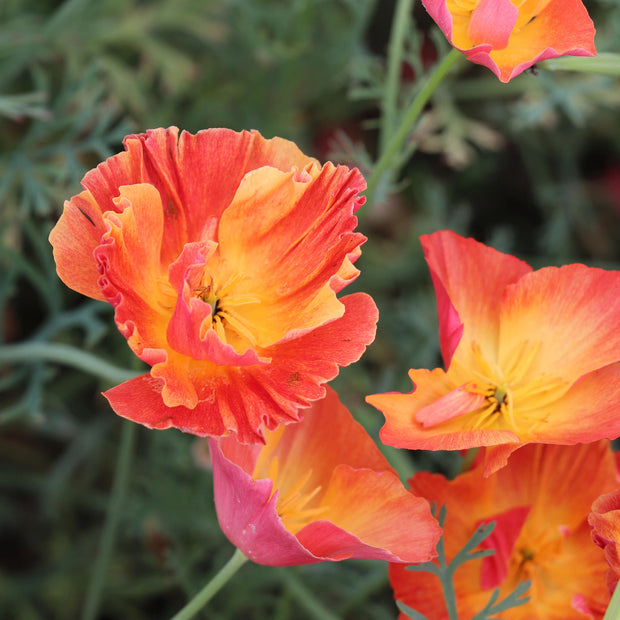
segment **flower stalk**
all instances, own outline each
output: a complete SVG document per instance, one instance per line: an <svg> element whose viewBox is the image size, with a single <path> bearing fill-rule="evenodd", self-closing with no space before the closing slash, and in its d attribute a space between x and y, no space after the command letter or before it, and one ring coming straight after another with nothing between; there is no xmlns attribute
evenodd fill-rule
<svg viewBox="0 0 620 620"><path fill-rule="evenodd" d="M112 490L107 512L106 519L95 561L94 569L88 587L82 616L82 620L93 620L97 617L110 559L115 542L127 490L135 441L136 425L130 422L123 421L121 428L121 438Z"/></svg>
<svg viewBox="0 0 620 620"><path fill-rule="evenodd" d="M389 171L392 175L396 173L398 167L395 163L403 145L410 133L412 128L432 95L454 65L462 58L462 54L456 49L452 49L437 66L424 85L414 98L411 104L405 113L400 124L387 143L372 171L368 179L366 197L369 203L373 202L378 186L383 180L385 174Z"/></svg>
<svg viewBox="0 0 620 620"><path fill-rule="evenodd" d="M172 620L187 620L195 616L206 604L232 577L247 561L248 559L239 549L235 549L234 554L224 566L178 613L173 616Z"/></svg>

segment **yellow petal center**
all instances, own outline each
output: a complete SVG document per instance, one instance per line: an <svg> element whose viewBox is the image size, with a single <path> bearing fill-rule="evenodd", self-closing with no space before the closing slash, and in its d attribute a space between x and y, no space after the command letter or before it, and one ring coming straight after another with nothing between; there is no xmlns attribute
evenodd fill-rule
<svg viewBox="0 0 620 620"><path fill-rule="evenodd" d="M279 516L287 530L295 534L309 523L326 514L330 509L328 505L321 505L322 485L318 484L311 468L305 470L293 463L284 462L282 468L277 453L282 434L286 431L284 426L280 426L277 430L266 432L267 445L261 450L254 469L253 475L254 479L270 478L273 482L273 486L270 498L277 492L276 508Z"/></svg>
<svg viewBox="0 0 620 620"><path fill-rule="evenodd" d="M239 311L240 307L261 302L258 298L239 292L239 285L244 279L243 274L236 274L227 278L219 278L207 267L204 272L201 285L193 290L194 295L210 305L212 310L211 325L222 342L233 346L237 352L242 353L249 348L254 348L256 344L256 339L251 325ZM202 328L201 339L210 325L206 324Z"/></svg>
<svg viewBox="0 0 620 620"><path fill-rule="evenodd" d="M469 392L484 396L484 405L471 414L473 418L472 429L481 429L512 430L523 440L546 422L548 405L560 398L565 392L568 386L562 379L546 374L532 377L530 371L537 358L541 344L524 341L518 345L502 366L488 362L484 357L480 347L476 342L472 343L471 349L474 362L473 367L466 369L454 361L448 373Z"/></svg>

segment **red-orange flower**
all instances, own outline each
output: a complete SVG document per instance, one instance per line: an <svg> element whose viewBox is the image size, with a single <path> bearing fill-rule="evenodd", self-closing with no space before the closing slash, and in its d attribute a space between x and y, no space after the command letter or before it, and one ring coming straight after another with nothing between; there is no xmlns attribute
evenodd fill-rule
<svg viewBox="0 0 620 620"><path fill-rule="evenodd" d="M499 614L506 620L567 620L602 617L610 599L604 579L608 567L602 552L592 541L587 520L593 500L600 494L618 486L616 462L608 441L575 446L529 445L515 454L507 466L491 477L485 478L480 458L471 470L450 481L438 474L421 473L414 475L410 481L412 492L447 508L444 532L445 551L449 561L464 546L481 523L497 522L494 531L479 547L496 551L494 555L465 562L454 573L454 585L459 618L471 618L486 605L494 588L500 588L500 600L512 592L521 581L530 580L529 602ZM439 579L430 573L409 571L398 565L391 565L389 571L395 599L422 613L430 620L448 619Z"/></svg>
<svg viewBox="0 0 620 620"><path fill-rule="evenodd" d="M456 450L482 446L498 446L485 452L487 475L505 464L510 453L529 442L567 444L617 438L620 434L620 280L620 272L591 268L578 264L534 270L521 260L449 231L441 231L421 238L434 285L438 306L441 351L446 369L409 371L415 389L409 394L390 393L368 396L367 401L383 412L387 421L380 434L383 442L400 448Z"/></svg>
<svg viewBox="0 0 620 620"><path fill-rule="evenodd" d="M431 514L428 502L408 492L370 437L340 402L335 392L328 387L326 398L313 404L300 423L265 432L265 446L241 444L232 437L209 440L213 465L215 503L221 528L230 540L250 559L261 564L281 566L358 558L375 559L397 562L424 562L436 556L435 547L442 531Z"/></svg>
<svg viewBox="0 0 620 620"><path fill-rule="evenodd" d="M277 138L268 141L255 132L238 133L225 129L204 130L193 136L174 127L125 138L126 152L115 155L88 173L83 180L84 191L67 202L62 216L50 236L59 275L68 286L88 296L110 302L115 308L115 321L136 355L152 366L151 372L105 392L116 413L153 428L174 427L200 435L218 436L233 432L244 442L261 441L263 428L299 420L298 409L325 395L323 383L335 377L340 366L356 361L374 337L377 310L372 300L362 292L338 299L336 294L359 275L353 265L365 237L353 231L365 184L359 171L328 163L321 167L316 160L304 156L293 143Z"/></svg>
<svg viewBox="0 0 620 620"><path fill-rule="evenodd" d="M592 512L587 520L592 528L592 537L595 543L604 549L606 559L610 567L607 576L607 584L610 594L614 592L620 578L620 487L608 493L605 493L595 500L592 506Z"/></svg>
<svg viewBox="0 0 620 620"><path fill-rule="evenodd" d="M487 67L493 71L502 82L507 82L537 62L566 55L581 56L595 56L594 38L595 28L581 0L422 0L425 7L452 45L464 53L468 60Z"/></svg>

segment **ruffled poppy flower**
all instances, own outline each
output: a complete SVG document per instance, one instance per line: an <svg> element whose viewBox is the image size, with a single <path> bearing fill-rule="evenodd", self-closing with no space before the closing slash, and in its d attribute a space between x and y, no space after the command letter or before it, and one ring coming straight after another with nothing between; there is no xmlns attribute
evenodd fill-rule
<svg viewBox="0 0 620 620"><path fill-rule="evenodd" d="M501 471L489 478L484 477L481 459L475 462L472 469L451 481L439 474L419 473L410 479L411 491L441 506L445 505L444 540L446 557L449 561L459 552L481 524L496 522L493 533L480 544L479 549L494 549L493 555L465 562L456 569L453 580L459 618L471 618L485 607L494 589L499 587L499 600L503 600L523 581L532 581L528 590L529 602L499 614L504 620L566 620L602 617L610 598L605 583L605 574L608 567L602 552L592 541L587 520L593 499L617 485L616 461L608 440L577 446L530 445L520 450ZM389 573L395 599L425 615L430 620L448 620L439 579L431 573L412 571L398 565L390 565Z"/></svg>
<svg viewBox="0 0 620 620"><path fill-rule="evenodd" d="M604 549L605 557L610 567L607 576L607 586L611 595L614 591L620 578L620 487L610 492L602 495L594 501L588 521L592 529L592 537L595 543Z"/></svg>
<svg viewBox="0 0 620 620"><path fill-rule="evenodd" d="M422 0L424 6L453 46L465 54L468 60L487 67L503 82L507 82L537 62L566 55L579 56L592 56L596 54L594 43L595 28L581 0Z"/></svg>
<svg viewBox="0 0 620 620"><path fill-rule="evenodd" d="M421 238L437 296L441 352L447 372L441 369L409 371L415 389L409 394L392 393L371 395L366 399L387 417L380 437L385 443L402 448L440 450L465 449L482 446L497 446L485 452L487 475L506 464L509 454L530 441L567 445L620 436L620 281L620 272L591 268L578 264L534 270L525 262L449 231L441 231Z"/></svg>
<svg viewBox="0 0 620 620"><path fill-rule="evenodd" d="M284 566L358 558L375 559L396 562L424 562L436 556L434 549L442 532L426 501L408 492L370 437L340 402L335 392L328 387L326 398L313 404L298 424L283 426L265 433L265 445L244 445L230 437L209 440L213 469L215 502L220 526L230 541L250 559L260 564Z"/></svg>
<svg viewBox="0 0 620 620"><path fill-rule="evenodd" d="M150 372L105 392L116 413L152 428L174 427L200 435L218 436L233 432L244 442L261 441L263 428L299 420L298 409L325 395L323 384L337 375L339 367L357 360L374 337L377 311L372 299L361 292L338 299L336 294L359 275L353 264L366 237L353 231L365 184L359 170L320 163L303 155L293 143L277 138L266 140L256 132L210 129L192 135L172 127L125 138L126 151L110 158L84 177L84 191L65 203L64 212L50 236L59 275L68 286L85 295L110 302L115 308L115 322L137 356L152 367Z"/></svg>

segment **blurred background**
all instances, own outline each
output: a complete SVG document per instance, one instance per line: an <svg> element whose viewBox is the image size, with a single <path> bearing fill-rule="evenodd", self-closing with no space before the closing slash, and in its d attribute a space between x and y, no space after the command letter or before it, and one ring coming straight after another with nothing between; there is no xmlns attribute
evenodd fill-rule
<svg viewBox="0 0 620 620"><path fill-rule="evenodd" d="M58 280L47 237L66 200L79 192L82 174L121 149L124 135L173 124L192 132L212 126L259 130L265 137L280 136L293 140L309 155L357 166L367 175L377 154L378 128L385 88L387 51L395 2L387 0L66 0L1 0L0 5L0 303L2 344L55 342L72 345L125 369L140 368L114 324L111 306L76 295ZM359 363L343 370L334 384L344 401L375 438L384 418L362 400L366 394L390 390L410 391L406 369L440 365L434 295L418 241L419 235L446 227L517 255L535 266L576 262L618 270L620 258L620 85L617 78L532 70L503 85L486 69L463 62L457 75L442 85L407 143L408 163L360 212L360 229L369 239L357 264L363 272L351 289L368 291L382 312L377 338ZM0 618L24 620L80 618L108 505L123 421L112 412L100 392L112 386L89 373L33 358L0 364ZM155 619L171 617L234 551L217 526L202 443L177 431L149 431L139 426L117 541L111 557L99 618ZM381 619L397 615L383 563L351 561L290 569L266 569L250 564L210 604L202 618L295 619L322 618L321 606L342 618ZM419 3L415 3L400 74L399 110L406 107L435 61L447 52L447 44ZM585 2L596 25L598 51L620 52L620 4L615 0ZM454 473L454 456L385 450L404 480L417 468Z"/></svg>

